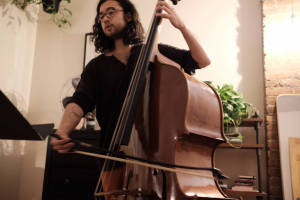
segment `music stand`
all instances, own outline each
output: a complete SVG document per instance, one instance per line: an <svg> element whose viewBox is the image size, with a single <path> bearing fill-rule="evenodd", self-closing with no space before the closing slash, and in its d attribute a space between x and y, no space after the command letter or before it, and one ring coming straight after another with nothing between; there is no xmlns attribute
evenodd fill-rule
<svg viewBox="0 0 300 200"><path fill-rule="evenodd" d="M50 124L30 125L29 123L23 116L15 107L3 93L0 89L0 112L1 110L0 119L0 139L11 140L45 140L47 137L52 131L54 127L54 123Z"/></svg>

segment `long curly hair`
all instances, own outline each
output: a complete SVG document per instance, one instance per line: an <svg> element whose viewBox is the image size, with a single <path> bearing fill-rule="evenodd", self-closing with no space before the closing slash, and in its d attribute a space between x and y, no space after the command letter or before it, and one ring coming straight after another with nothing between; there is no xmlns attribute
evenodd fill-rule
<svg viewBox="0 0 300 200"><path fill-rule="evenodd" d="M132 21L128 22L124 30L123 37L123 41L125 45L133 45L140 44L144 41L145 37L144 36L144 30L140 21L139 15L135 7L130 1L131 0L113 0L118 2L122 8L124 13L123 17L125 21L126 19L126 14L130 12L132 17ZM99 13L101 5L107 1L109 0L100 0L97 7L97 14L95 18L95 22L93 26L93 32L91 32L90 42L93 42L95 47L95 51L98 53L104 53L108 51L112 50L115 48L114 44L114 40L106 36L102 28L101 23L98 22L99 17L100 13Z"/></svg>

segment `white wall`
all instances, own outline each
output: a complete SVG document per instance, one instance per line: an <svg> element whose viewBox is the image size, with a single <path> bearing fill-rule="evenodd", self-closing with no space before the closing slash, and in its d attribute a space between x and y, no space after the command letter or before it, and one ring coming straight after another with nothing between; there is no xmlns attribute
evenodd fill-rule
<svg viewBox="0 0 300 200"><path fill-rule="evenodd" d="M22 114L26 117L28 112L29 99L30 95L31 79L33 64L37 23L37 14L40 8L36 6L30 6L24 11L11 4L11 0L2 0L0 3L0 12L2 17L0 19L0 90L6 94L6 95ZM22 160L24 156L24 141L18 141L0 140L0 195L1 199L10 200L14 200L18 198L20 180L22 164ZM8 113L0 113L4 115Z"/></svg>
<svg viewBox="0 0 300 200"><path fill-rule="evenodd" d="M231 84L244 95L246 101L252 103L260 112L262 118L264 118L263 99L262 34L260 0L228 0L224 1L214 0L191 0L187 1L180 1L176 9L187 25L197 36L206 48L212 59L212 64L208 67L197 72L196 77L201 80L210 80L219 85L226 83ZM61 32L52 22L47 22L48 16L42 12L39 17L34 64L28 119L33 123L53 123L58 127L62 114L58 104L60 89L65 81L71 77L79 75L82 70L84 42L85 33L90 32L95 14L95 10L98 0L73 0L69 8L73 13L72 22L73 26L68 34ZM42 192L44 166L46 151L46 142L30 144L31 151L25 152L26 158L23 163L20 196L22 200L31 199L40 199ZM234 179L228 182L232 183L238 174L257 174L255 166L256 160L254 151L225 150L217 153L216 165ZM179 31L173 28L168 21L164 21L159 42L170 44L182 48L188 48ZM136 5L140 13L142 23L147 29L151 19L156 0L132 0ZM249 138L255 135L251 129L244 129L242 133L246 136L245 143L255 142ZM265 153L262 153L262 169L264 190L266 188ZM264 144L264 129L261 129L261 140Z"/></svg>
<svg viewBox="0 0 300 200"><path fill-rule="evenodd" d="M57 128L62 116L62 111L59 105L59 92L64 83L71 77L80 75L83 68L84 45L85 33L90 32L96 11L97 0L84 0L86 1L75 0L66 7L73 12L73 16L71 20L72 28L66 33L60 30L53 22L49 21L50 15L42 11L39 14L36 42L34 64L28 118L31 124L54 123ZM27 143L28 147L28 151L25 150L25 156L23 160L22 173L20 185L19 199L24 200L41 199L42 195L47 140L42 142L33 142Z"/></svg>

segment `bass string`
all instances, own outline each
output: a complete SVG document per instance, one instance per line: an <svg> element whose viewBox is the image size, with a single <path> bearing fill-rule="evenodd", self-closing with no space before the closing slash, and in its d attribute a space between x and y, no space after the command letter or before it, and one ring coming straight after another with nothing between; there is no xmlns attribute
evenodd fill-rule
<svg viewBox="0 0 300 200"><path fill-rule="evenodd" d="M124 133L124 131L120 130L120 126L122 123L122 121L124 125L124 120L127 121L128 117L129 116L124 117L124 113L126 109L128 106L128 101L129 99L132 95L132 88L135 83L137 78L140 73L141 70L137 67L135 67L130 84L120 113L112 139L111 143L110 144L109 150L112 150L118 141L117 142L117 138L120 138L121 142L122 141ZM106 160L105 161L105 162L101 172L100 177L102 177L103 171L107 171L108 167L110 166L110 162L113 162L112 166L113 166L111 170L114 168L115 162L116 161ZM145 47L143 46L140 54L137 63L140 63L141 60L143 56L142 56L145 49ZM108 173L105 173L104 178L103 176L102 180L105 180ZM112 173L110 173L108 184L110 184L110 181ZM102 183L100 190L101 191L103 187L103 185ZM119 137L120 135L121 133L121 137Z"/></svg>
<svg viewBox="0 0 300 200"><path fill-rule="evenodd" d="M142 69L143 66L138 62L137 66L137 70L135 74L135 77L133 80L133 84L131 84L129 92L129 96L128 101L124 102L126 103L126 106L127 112L124 112L124 114L118 128L117 137L118 138L120 138L119 141L116 139L115 138L113 147L114 146L119 142L119 144L122 140L124 136L125 130L124 126L128 123L129 113L128 111L131 110L132 105L132 101L130 101L135 94L136 89L138 82L138 78L136 78L136 77L140 77ZM108 185L110 185L111 182L110 182L112 175L112 173L108 173L110 174L108 181ZM112 169L113 170L115 165L115 161L108 161L108 163L113 162ZM145 54L139 54L143 56ZM107 172L105 175L108 174ZM145 59L144 57L143 59Z"/></svg>
<svg viewBox="0 0 300 200"><path fill-rule="evenodd" d="M143 66L141 64L142 60L146 59L145 58L145 49L149 49L150 43L150 34L153 34L154 30L153 29L153 24L150 24L151 29L150 27L148 30L147 36L146 45L143 45L140 53L138 59L136 66L133 73L123 105L116 126L110 145L109 150L112 150L116 144L117 143L117 139L115 138L120 138L120 141L122 141L124 134L124 129L120 130L120 125L124 124L125 123L126 125L128 118L128 113L124 118L124 113L127 108L128 110L128 106L131 108L132 104L128 105L128 101L131 97L135 95L135 89L137 86L138 77L141 75ZM111 160L105 160L100 176L101 180L105 180L107 174L106 172L103 178L102 177L103 172L103 171L107 171L108 167L110 164ZM152 17L152 21L155 21L155 15L156 11L154 9L154 13ZM111 179L112 173L110 173L109 182L108 180L108 185L110 185L110 181ZM115 165L115 161L111 161L113 162L113 166L111 170L113 170L113 169ZM100 190L101 191L103 187L102 183ZM121 137L119 137L120 135L121 133ZM131 88L136 87L133 89Z"/></svg>
<svg viewBox="0 0 300 200"><path fill-rule="evenodd" d="M143 48L139 56L139 58L134 72L134 76L132 79L132 81L128 90L128 99L129 100L124 102L124 106L126 102L125 110L126 109L131 111L132 101L128 101L131 99L130 98L134 97L136 93L136 88L138 84L139 79L138 79L141 75L143 67L145 67L141 64L141 60L145 60L145 52L144 54L145 49L149 49L149 47L147 47L143 46ZM129 112L124 112L124 115L127 115L122 117L121 121L118 125L117 138L120 138L120 141L118 142L121 142L123 138L125 129L122 127L120 127L120 124L122 125L124 126L128 122ZM117 140L118 139L114 138L113 146L115 146L117 141ZM112 173L110 173L108 184L110 184ZM146 45L150 46L150 42L147 42ZM115 162L115 161L111 161L113 162L114 162L113 165L112 169L114 168ZM110 163L111 162L109 159L108 163ZM121 136L119 137L118 136L121 134ZM106 167L110 165L108 164L108 165ZM105 175L106 176L107 172Z"/></svg>

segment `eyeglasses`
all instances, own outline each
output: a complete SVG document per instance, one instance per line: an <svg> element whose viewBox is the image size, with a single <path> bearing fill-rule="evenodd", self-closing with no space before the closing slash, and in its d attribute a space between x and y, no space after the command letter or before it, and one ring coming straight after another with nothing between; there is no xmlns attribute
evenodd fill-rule
<svg viewBox="0 0 300 200"><path fill-rule="evenodd" d="M101 23L104 19L105 16L108 16L106 17L110 19L113 18L117 10L118 11L124 11L120 9L110 8L106 13L99 15L99 17L98 22Z"/></svg>

